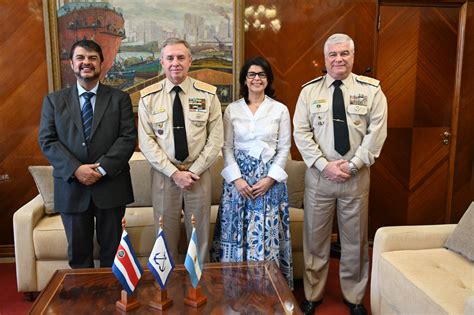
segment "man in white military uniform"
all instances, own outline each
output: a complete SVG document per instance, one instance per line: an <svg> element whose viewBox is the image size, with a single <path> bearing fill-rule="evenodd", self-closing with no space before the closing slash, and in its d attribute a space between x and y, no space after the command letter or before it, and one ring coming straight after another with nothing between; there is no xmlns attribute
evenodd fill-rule
<svg viewBox="0 0 474 315"><path fill-rule="evenodd" d="M209 226L211 198L211 178L208 170L217 157L223 145L223 127L220 101L216 94L216 87L188 77L188 72L192 62L190 46L186 41L174 38L165 41L161 50L161 63L166 75L165 79L142 90L138 108L139 121L138 125L139 147L152 166L152 198L156 231L159 226L159 217L163 215L163 229L167 237L171 253L176 261L178 257L178 248L181 214L183 208L188 239L192 235L191 215L194 214L199 251L199 257L202 262L208 261Z"/></svg>
<svg viewBox="0 0 474 315"><path fill-rule="evenodd" d="M305 301L300 305L304 314L313 314L315 308L322 303L329 265L329 257L333 217L336 209L341 243L340 280L345 303L349 306L350 314L366 314L366 310L362 303L368 279L368 247L367 234L370 175L369 168L379 155L386 137L387 119L387 102L377 80L351 73L354 59L354 44L351 38L344 34L334 34L328 38L324 46L325 63L327 75L315 79L305 84L298 99L294 116L294 136L295 142L308 168L305 177L304 250L305 267L304 278Z"/></svg>

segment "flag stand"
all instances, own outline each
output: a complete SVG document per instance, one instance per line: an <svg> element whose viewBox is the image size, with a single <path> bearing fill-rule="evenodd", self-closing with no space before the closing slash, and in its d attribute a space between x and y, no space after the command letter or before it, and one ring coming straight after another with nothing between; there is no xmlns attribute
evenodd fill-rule
<svg viewBox="0 0 474 315"><path fill-rule="evenodd" d="M122 290L121 293L121 300L116 301L116 308L123 311L127 312L128 311L136 308L140 306L139 302L137 301L135 296L131 295L127 295L129 294L124 290Z"/></svg>
<svg viewBox="0 0 474 315"><path fill-rule="evenodd" d="M202 289L199 283L199 279L201 275L197 276L197 283L196 288L192 286L188 288L188 295L184 299L184 303L188 305L192 306L196 308L207 302L207 297L202 294ZM195 241L197 245L197 240L195 240L195 218L193 213L191 216L191 221L193 229L187 256L185 260L185 266L191 276L191 272L188 266L188 259L193 260L191 266L198 264L199 271L202 268L199 261L197 255L197 251L195 247L193 254L189 255L191 246ZM194 269L196 267L191 267L196 277Z"/></svg>
<svg viewBox="0 0 474 315"><path fill-rule="evenodd" d="M140 306L140 303L137 301L136 296L133 295L133 292L136 286L143 273L141 266L136 262L136 256L134 252L130 242L129 243L128 235L125 230L126 223L125 220L125 216L122 219L122 236L112 268L112 272L116 275L119 280L124 288L128 287L128 291L132 292L132 294L129 295L126 290L121 290L121 299L116 301L115 305L118 310L126 312L130 310L134 309ZM129 259L124 261L133 266L135 266L134 271L138 269L138 273L135 271L135 277L138 278L136 281L132 281L132 285L125 284L119 279L124 279L125 277L129 278L129 272L126 267L123 266L120 259ZM123 247L123 246L128 247L129 251L128 255ZM118 264L124 268L124 271L115 265ZM124 245L121 245L123 241Z"/></svg>
<svg viewBox="0 0 474 315"><path fill-rule="evenodd" d="M199 284L196 288L192 287L188 288L188 294L184 299L184 303L186 304L194 307L198 307L207 302L207 297L202 294L202 289L200 285Z"/></svg>
<svg viewBox="0 0 474 315"><path fill-rule="evenodd" d="M156 290L154 299L149 302L149 305L154 308L161 310L163 310L167 308L173 304L173 300L167 297L167 289L161 289L161 288L156 282L154 283Z"/></svg>

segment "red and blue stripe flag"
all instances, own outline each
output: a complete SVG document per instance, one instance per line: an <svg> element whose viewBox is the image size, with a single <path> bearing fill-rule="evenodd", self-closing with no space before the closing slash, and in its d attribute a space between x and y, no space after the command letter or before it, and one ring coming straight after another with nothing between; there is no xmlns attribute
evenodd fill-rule
<svg viewBox="0 0 474 315"><path fill-rule="evenodd" d="M122 234L121 241L118 247L117 251L112 268L112 271L129 295L133 294L134 291L140 279L144 272L139 262L133 249L130 241L128 235L128 233L124 230Z"/></svg>

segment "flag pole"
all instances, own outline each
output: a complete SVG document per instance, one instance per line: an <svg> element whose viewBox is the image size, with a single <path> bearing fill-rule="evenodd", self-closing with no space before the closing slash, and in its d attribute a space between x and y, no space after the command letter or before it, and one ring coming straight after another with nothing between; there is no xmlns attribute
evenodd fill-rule
<svg viewBox="0 0 474 315"><path fill-rule="evenodd" d="M137 301L136 296L132 295L128 295L127 290L126 292L123 288L121 291L121 299L116 301L116 308L122 311L126 312L130 310L134 309L140 306L139 302ZM122 219L122 229L124 233L126 225L125 215Z"/></svg>
<svg viewBox="0 0 474 315"><path fill-rule="evenodd" d="M188 305L192 306L196 308L207 302L207 298L202 292L202 288L200 284L199 284L195 287L192 286L188 288L188 294L184 299L184 303ZM195 217L193 213L191 217L192 229L192 235L189 243L193 242L193 236L195 233ZM196 249L196 256L198 255L198 251ZM196 246L197 248L197 243Z"/></svg>
<svg viewBox="0 0 474 315"><path fill-rule="evenodd" d="M162 289L160 285L155 281L154 280L154 285L156 289L154 299L149 302L149 306L156 309L163 310L169 307L173 304L173 300L168 297L167 294L167 290L166 288ZM159 222L160 231L163 230L163 217L161 216L160 215Z"/></svg>

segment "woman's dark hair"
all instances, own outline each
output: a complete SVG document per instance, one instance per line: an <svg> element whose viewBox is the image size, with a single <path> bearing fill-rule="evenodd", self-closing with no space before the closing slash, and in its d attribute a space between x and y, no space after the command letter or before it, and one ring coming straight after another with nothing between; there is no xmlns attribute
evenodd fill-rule
<svg viewBox="0 0 474 315"><path fill-rule="evenodd" d="M274 79L272 70L270 65L267 60L260 56L256 56L247 60L244 64L241 69L239 78L240 88L240 94L248 105L250 102L248 98L249 94L247 85L245 84L246 80L246 76L250 67L253 65L259 66L263 68L263 70L267 76L267 81L268 83L265 89L264 93L268 96L273 98L275 92L272 85Z"/></svg>
<svg viewBox="0 0 474 315"><path fill-rule="evenodd" d="M85 40L80 40L74 43L71 48L69 57L72 61L76 47L81 47L89 51L94 51L98 53L100 58L100 61L103 62L104 58L102 50L100 46L95 42L91 40L87 40L83 39Z"/></svg>

